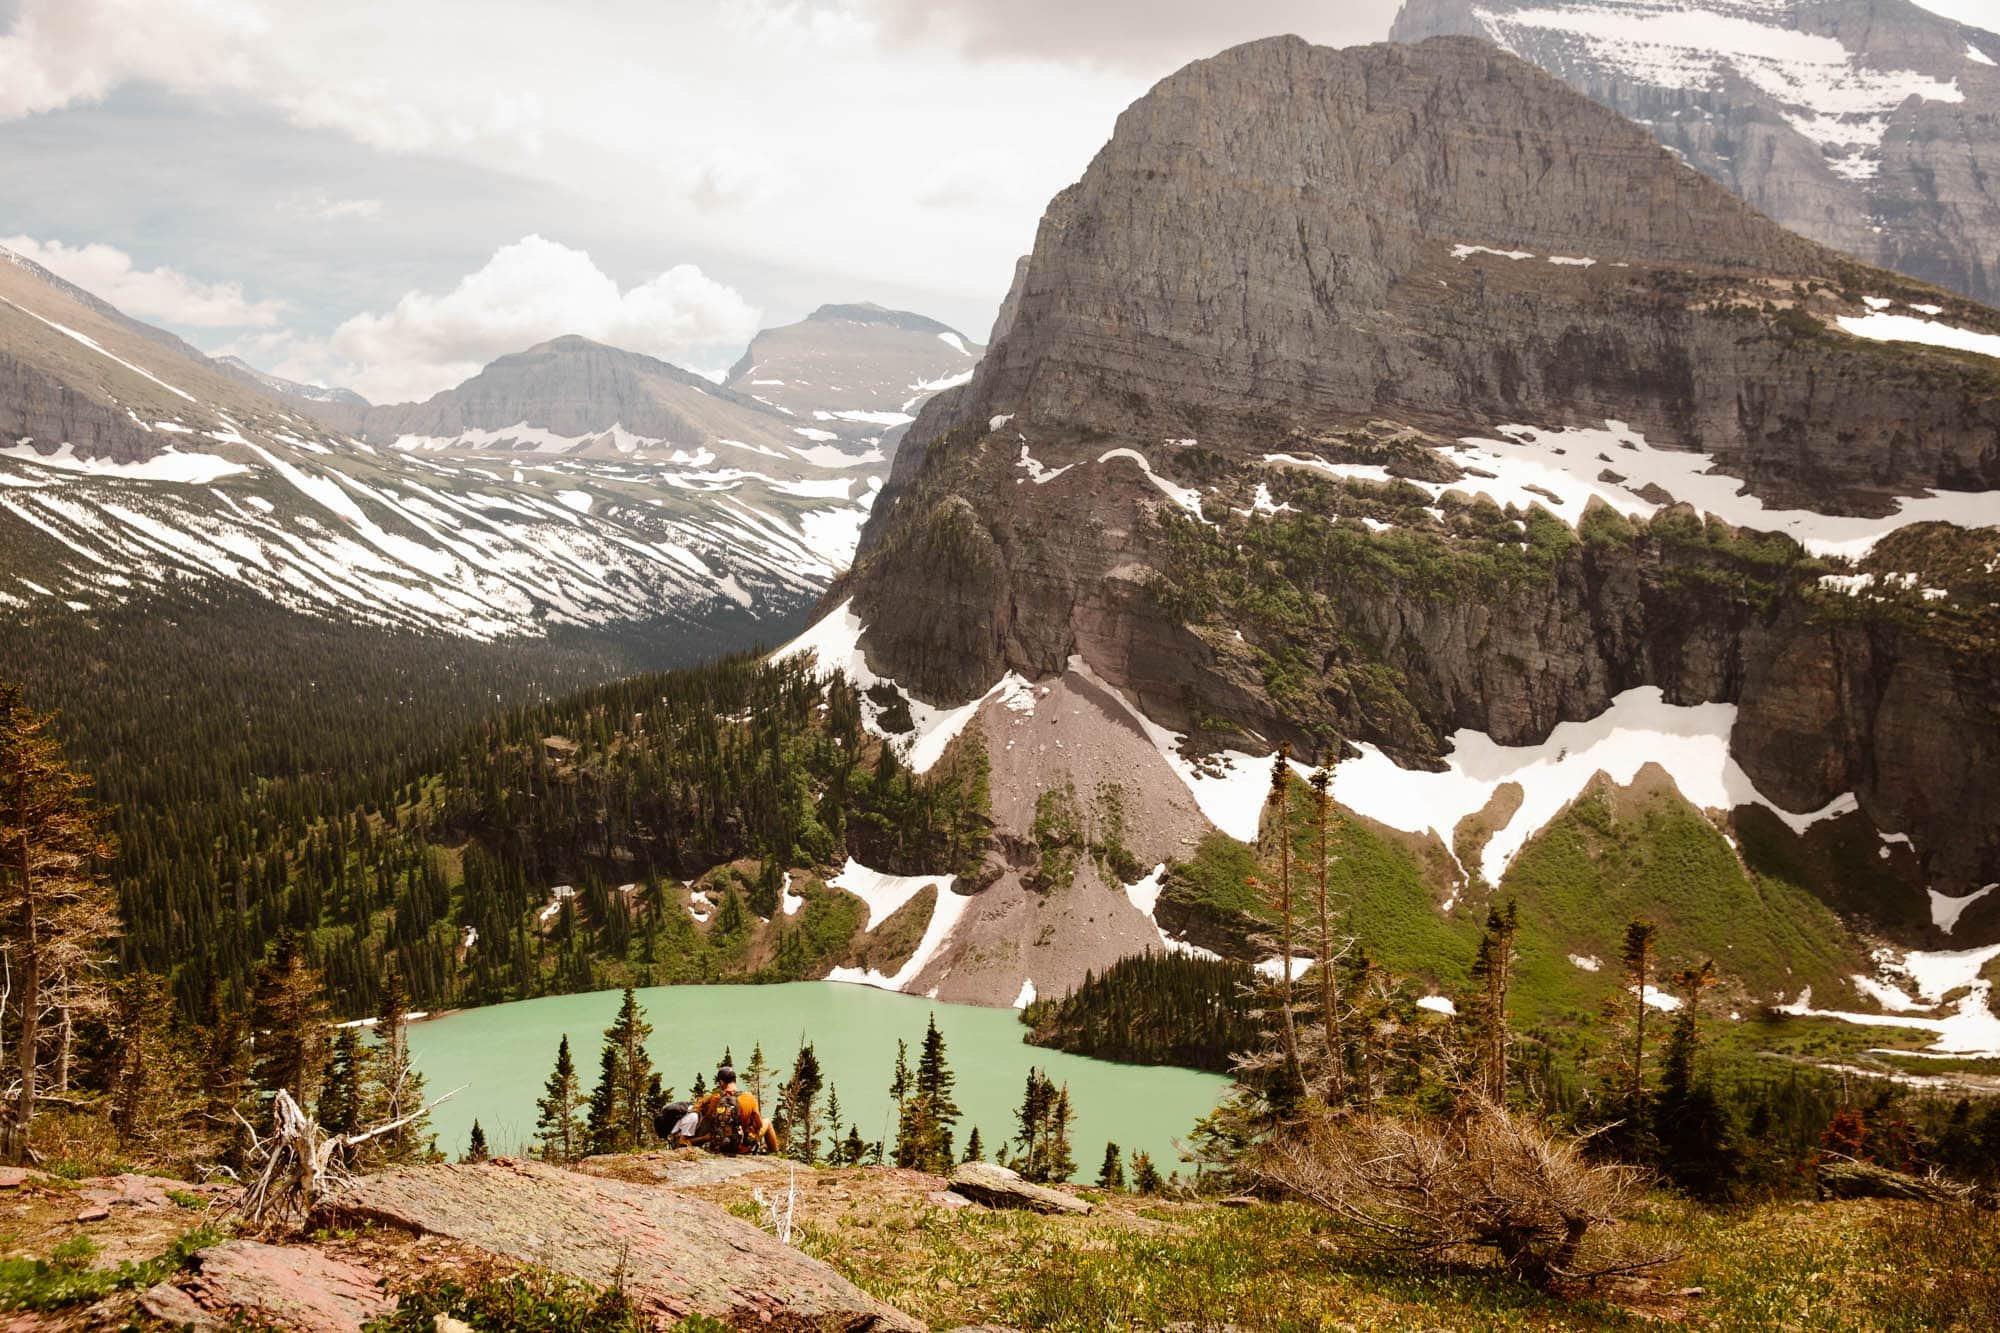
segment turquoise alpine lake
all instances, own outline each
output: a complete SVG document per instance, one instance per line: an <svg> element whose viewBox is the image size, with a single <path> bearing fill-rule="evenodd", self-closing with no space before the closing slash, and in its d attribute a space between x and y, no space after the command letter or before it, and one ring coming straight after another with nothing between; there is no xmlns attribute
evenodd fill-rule
<svg viewBox="0 0 2000 1333"><path fill-rule="evenodd" d="M894 1142L894 1107L888 1092L899 1039L907 1043L912 1067L930 1016L935 1016L956 1081L955 1098L962 1112L955 1142L959 1149L976 1126L989 1156L1016 1131L1014 1116L1032 1066L1069 1088L1074 1114L1071 1141L1079 1179L1095 1178L1107 1141L1149 1153L1163 1172L1181 1168L1176 1145L1215 1104L1227 1081L1216 1075L1174 1068L1121 1065L1030 1046L1015 1010L942 1003L851 984L806 982L769 985L655 987L636 992L654 1031L647 1047L665 1083L685 1098L698 1072L709 1081L726 1050L743 1076L759 1044L771 1070L765 1081L765 1104L771 1108L802 1041L811 1043L828 1084L838 1091L843 1121L857 1125L863 1140ZM440 1149L455 1157L463 1153L475 1118L495 1153L519 1153L532 1145L538 1099L566 1034L585 1096L597 1079L603 1033L619 1007L618 991L541 998L454 1012L409 1026L410 1047L431 1097L462 1088L432 1113Z"/></svg>

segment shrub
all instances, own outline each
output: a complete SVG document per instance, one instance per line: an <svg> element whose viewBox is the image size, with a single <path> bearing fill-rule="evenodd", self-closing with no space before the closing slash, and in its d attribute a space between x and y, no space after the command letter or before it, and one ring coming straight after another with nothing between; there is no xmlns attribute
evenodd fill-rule
<svg viewBox="0 0 2000 1333"><path fill-rule="evenodd" d="M1366 1248L1443 1258L1463 1249L1492 1250L1510 1275L1542 1291L1568 1281L1643 1268L1671 1258L1665 1253L1629 1253L1593 1240L1637 1203L1642 1182L1635 1169L1587 1160L1581 1139L1558 1138L1491 1101L1476 1100L1459 1119L1441 1120L1371 1116L1349 1122L1317 1121L1272 1140L1249 1164L1254 1178L1328 1211Z"/></svg>
<svg viewBox="0 0 2000 1333"><path fill-rule="evenodd" d="M467 1285L452 1276L426 1277L400 1292L397 1311L367 1325L367 1333L432 1333L441 1316L462 1321L477 1330L507 1333L522 1330L537 1333L636 1333L652 1327L620 1289L604 1290L541 1271L529 1271Z"/></svg>

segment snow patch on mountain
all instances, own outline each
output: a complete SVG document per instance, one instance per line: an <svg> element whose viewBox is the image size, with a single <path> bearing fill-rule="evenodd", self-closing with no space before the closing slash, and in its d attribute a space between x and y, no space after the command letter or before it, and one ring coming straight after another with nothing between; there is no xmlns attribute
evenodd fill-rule
<svg viewBox="0 0 2000 1333"><path fill-rule="evenodd" d="M31 446L16 445L10 448L0 448L0 457L57 471L136 481L159 481L188 485L206 485L250 470L243 465L215 454L187 453L168 450L148 459L122 463L109 459L77 457L70 445L65 444L51 453L39 453Z"/></svg>
<svg viewBox="0 0 2000 1333"><path fill-rule="evenodd" d="M1845 316L1838 319L1839 326L1848 333L1871 340L1916 343L2000 358L2000 336L1951 326L1931 320L1877 312L1864 316ZM1936 313L1940 307L1927 307L1929 313Z"/></svg>
<svg viewBox="0 0 2000 1333"><path fill-rule="evenodd" d="M1873 176L1892 114L1909 99L1947 103L1965 101L1956 79L1940 79L1913 70L1874 68L1834 37L1800 31L1792 26L1790 6L1771 0L1714 0L1707 4L1665 4L1658 0L1591 0L1589 4L1549 5L1531 8L1478 7L1472 12L1497 44L1518 54L1525 43L1554 34L1574 46L1572 59L1634 83L1682 93L1715 90L1741 79L1772 100L1788 125L1821 148L1833 170L1853 180Z"/></svg>
<svg viewBox="0 0 2000 1333"><path fill-rule="evenodd" d="M1714 703L1686 706L1667 704L1659 687L1641 687L1616 696L1606 711L1589 721L1560 723L1540 745L1502 746L1480 731L1455 732L1443 772L1401 768L1378 748L1362 744L1360 757L1340 763L1334 770L1333 797L1355 812L1406 832L1433 832L1448 849L1460 821L1486 808L1502 785L1516 783L1524 793L1518 810L1487 842L1479 869L1488 883L1497 885L1520 850L1601 772L1621 785L1631 783L1646 764L1657 764L1669 774L1684 797L1699 808L1727 811L1745 805L1762 805L1797 832L1857 808L1854 796L1846 792L1817 811L1791 812L1760 793L1729 752L1729 739L1736 720L1735 705Z"/></svg>
<svg viewBox="0 0 2000 1333"><path fill-rule="evenodd" d="M1624 422L1609 420L1600 428L1544 429L1520 425L1502 426L1494 438L1469 437L1442 452L1467 474L1449 484L1401 478L1436 499L1453 490L1467 496L1485 496L1501 506L1541 507L1577 527L1590 500L1596 498L1629 517L1648 520L1662 507L1639 493L1654 488L1732 525L1787 534L1813 554L1860 559L1889 533L1919 522L1946 522L1973 529L2000 523L2000 492L1935 491L1897 499L1896 512L1881 518L1828 515L1811 510L1775 508L1747 491L1741 479L1715 470L1712 457L1694 451L1656 448ZM1393 479L1384 467L1270 453L1266 464L1308 468L1337 478L1386 484Z"/></svg>

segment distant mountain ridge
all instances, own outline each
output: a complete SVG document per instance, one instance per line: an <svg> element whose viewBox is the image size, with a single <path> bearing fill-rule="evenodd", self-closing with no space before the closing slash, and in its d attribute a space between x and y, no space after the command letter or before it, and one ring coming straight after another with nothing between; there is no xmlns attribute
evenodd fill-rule
<svg viewBox="0 0 2000 1333"><path fill-rule="evenodd" d="M319 404L335 404L363 408L369 406L368 401L350 389L296 381L261 371L238 356L224 355L213 358L215 364L245 377L257 386L281 396Z"/></svg>
<svg viewBox="0 0 2000 1333"><path fill-rule="evenodd" d="M374 445L410 449L573 454L578 456L690 458L707 448L741 462L753 457L781 460L788 473L802 467L793 447L811 443L771 409L663 360L567 334L495 360L470 379L421 403L356 407L329 403L318 414Z"/></svg>
<svg viewBox="0 0 2000 1333"><path fill-rule="evenodd" d="M277 612L485 641L572 631L689 638L725 623L734 643L753 640L761 623L781 632L846 564L873 493L856 459L810 457L818 445L790 429L781 415L656 361L578 342L544 350L598 367L595 385L619 388L640 368L647 385L668 385L723 415L689 430L690 443L647 463L610 448L601 456L566 448L484 462L458 453L377 447L327 423L378 410L284 394L253 372L220 363L27 262L0 262L0 606L10 614L90 617L160 595L248 593ZM733 469L705 446L707 423L762 431L743 443Z"/></svg>
<svg viewBox="0 0 2000 1333"><path fill-rule="evenodd" d="M1478 37L1532 62L1648 129L1662 144L1775 220L1825 245L1992 304L2000 300L2000 37L1904 0L1404 0L1391 39L1408 43L1446 34Z"/></svg>

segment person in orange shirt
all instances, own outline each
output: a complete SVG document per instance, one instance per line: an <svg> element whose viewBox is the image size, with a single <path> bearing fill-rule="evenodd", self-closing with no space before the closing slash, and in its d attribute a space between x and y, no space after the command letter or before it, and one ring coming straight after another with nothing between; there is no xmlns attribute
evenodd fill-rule
<svg viewBox="0 0 2000 1333"><path fill-rule="evenodd" d="M775 1128L763 1117L756 1096L738 1085L735 1070L728 1065L717 1070L713 1089L694 1105L701 1126L693 1142L715 1153L738 1154L762 1152L775 1154L781 1149Z"/></svg>

